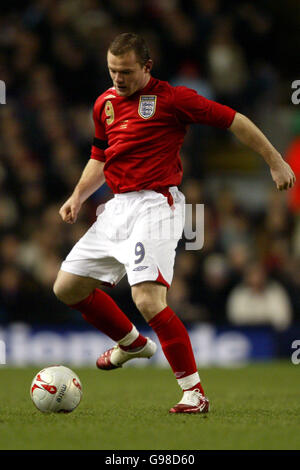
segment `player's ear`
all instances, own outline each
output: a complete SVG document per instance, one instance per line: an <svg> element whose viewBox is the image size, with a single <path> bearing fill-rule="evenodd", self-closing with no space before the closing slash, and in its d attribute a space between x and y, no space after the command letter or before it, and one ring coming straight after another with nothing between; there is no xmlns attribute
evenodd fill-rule
<svg viewBox="0 0 300 470"><path fill-rule="evenodd" d="M153 62L152 59L149 59L144 66L144 68L145 72L150 73L151 70L153 66Z"/></svg>

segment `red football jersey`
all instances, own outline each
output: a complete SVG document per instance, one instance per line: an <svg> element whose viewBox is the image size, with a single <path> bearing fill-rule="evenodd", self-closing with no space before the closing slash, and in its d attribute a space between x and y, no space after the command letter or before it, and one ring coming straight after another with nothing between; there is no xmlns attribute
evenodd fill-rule
<svg viewBox="0 0 300 470"><path fill-rule="evenodd" d="M179 153L188 125L192 123L201 123L220 128L228 128L231 124L235 114L234 110L226 106L207 99L193 90L183 86L173 87L167 82L151 77L146 87L127 97L118 96L113 86L99 96L94 105L93 117L95 125L95 137L92 147L91 158L105 162L104 172L107 183L114 193L120 193L145 189L157 190L171 186L178 186L182 179L182 166Z"/></svg>

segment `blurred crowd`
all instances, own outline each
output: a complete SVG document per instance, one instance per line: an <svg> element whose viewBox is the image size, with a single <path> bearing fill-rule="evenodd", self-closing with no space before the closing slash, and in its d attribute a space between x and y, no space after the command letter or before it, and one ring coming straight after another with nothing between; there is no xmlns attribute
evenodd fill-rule
<svg viewBox="0 0 300 470"><path fill-rule="evenodd" d="M94 100L111 84L106 67L106 51L109 43L119 32L132 31L142 34L149 44L154 61L153 75L172 83L189 86L208 98L227 104L251 117L274 100L280 102L280 80L294 79L288 65L292 62L285 54L279 54L283 32L276 29L281 20L275 7L271 14L266 6L269 2L259 2L259 7L249 1L193 0L188 2L176 0L36 0L2 5L0 19L0 79L6 83L6 105L0 105L0 323L19 321L34 323L84 323L79 314L67 308L54 297L52 286L61 262L75 243L95 219L96 207L113 196L105 184L85 204L75 225L65 225L57 214L61 205L71 193L89 157L94 130L91 116ZM230 138L224 133L195 126L188 135L182 151L185 174L181 188L189 204L205 204L204 247L197 251L187 251L183 239L178 246L174 280L169 293L169 303L185 322L205 321L217 324L270 324L279 329L284 329L292 322L300 319L300 200L297 188L287 195L270 188L270 175L266 183L267 202L254 210L244 207L232 189L225 186L216 192L207 189L206 161L211 158L210 142L222 146ZM109 292L128 314L138 318L124 279L117 288ZM294 162L299 152L300 125L286 155ZM287 21L283 13L281 22Z"/></svg>

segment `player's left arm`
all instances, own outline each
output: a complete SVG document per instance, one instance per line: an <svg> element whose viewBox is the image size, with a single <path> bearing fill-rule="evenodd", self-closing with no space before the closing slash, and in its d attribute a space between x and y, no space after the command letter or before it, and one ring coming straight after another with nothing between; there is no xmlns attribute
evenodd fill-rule
<svg viewBox="0 0 300 470"><path fill-rule="evenodd" d="M261 155L269 166L272 178L276 185L277 189L281 190L285 190L292 187L296 180L295 174L289 165L285 162L280 154L273 146L267 138L257 126L248 118L244 115L237 112L234 117L229 129L237 138L240 141Z"/></svg>

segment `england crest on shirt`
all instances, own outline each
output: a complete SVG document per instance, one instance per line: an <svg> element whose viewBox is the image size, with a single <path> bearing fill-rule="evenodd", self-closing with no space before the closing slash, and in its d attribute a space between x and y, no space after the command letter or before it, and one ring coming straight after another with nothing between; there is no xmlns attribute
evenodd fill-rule
<svg viewBox="0 0 300 470"><path fill-rule="evenodd" d="M157 96L153 95L141 95L140 98L138 112L140 116L144 119L148 119L152 117L155 113L156 107Z"/></svg>

